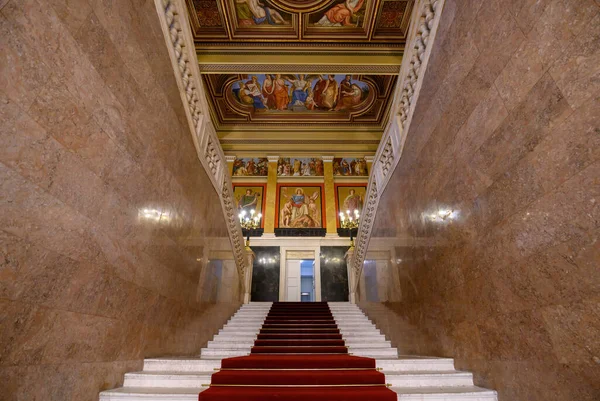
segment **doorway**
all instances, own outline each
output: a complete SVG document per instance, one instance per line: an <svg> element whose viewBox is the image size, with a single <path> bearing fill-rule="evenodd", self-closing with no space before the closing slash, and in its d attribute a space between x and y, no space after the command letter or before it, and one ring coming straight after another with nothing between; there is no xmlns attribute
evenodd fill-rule
<svg viewBox="0 0 600 401"><path fill-rule="evenodd" d="M302 260L300 264L300 302L315 302L315 296L314 291L315 287L314 278L314 274L315 260Z"/></svg>
<svg viewBox="0 0 600 401"><path fill-rule="evenodd" d="M312 250L297 250L286 249L281 252L283 259L281 266L282 268L280 286L280 300L291 302L313 302L321 300L320 288L319 265L319 260L315 258L316 251Z"/></svg>

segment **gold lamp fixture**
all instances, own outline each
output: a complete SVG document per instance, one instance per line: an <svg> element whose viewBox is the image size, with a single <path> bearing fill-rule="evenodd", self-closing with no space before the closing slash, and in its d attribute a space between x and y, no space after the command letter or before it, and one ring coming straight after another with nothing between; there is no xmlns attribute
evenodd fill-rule
<svg viewBox="0 0 600 401"><path fill-rule="evenodd" d="M346 213L341 212L339 213L340 219L340 224L341 228L349 230L350 236L350 247L354 249L354 234L357 230L359 226L360 217L359 210L355 209L352 214L350 210L346 210Z"/></svg>
<svg viewBox="0 0 600 401"><path fill-rule="evenodd" d="M260 224L262 217L261 213L256 214L256 212L253 208L248 216L247 212L243 209L238 215L242 229L246 231L246 243L245 245L248 250L249 248L251 231L260 228Z"/></svg>

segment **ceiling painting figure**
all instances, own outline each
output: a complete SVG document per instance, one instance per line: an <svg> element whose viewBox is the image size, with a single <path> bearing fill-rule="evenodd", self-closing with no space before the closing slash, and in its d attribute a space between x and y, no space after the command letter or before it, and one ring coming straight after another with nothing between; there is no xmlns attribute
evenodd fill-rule
<svg viewBox="0 0 600 401"><path fill-rule="evenodd" d="M235 7L237 20L239 27L248 27L262 25L287 25L291 24L290 18L289 14L281 13L273 7L269 7L264 0L262 2L258 0L235 0Z"/></svg>
<svg viewBox="0 0 600 401"><path fill-rule="evenodd" d="M328 9L314 24L315 26L334 27L359 27L364 21L364 10L365 0L346 0L339 3Z"/></svg>
<svg viewBox="0 0 600 401"><path fill-rule="evenodd" d="M296 47L310 47L317 43L336 43L335 49L346 46L363 49L368 47L377 48L402 50L408 32L409 16L415 0L226 0L186 0L192 17L192 26L195 40L202 43L208 42L221 43L228 42L228 46L237 43L238 50L252 48L269 48L269 42L294 42Z"/></svg>
<svg viewBox="0 0 600 401"><path fill-rule="evenodd" d="M248 79L239 80L232 87L234 98L243 105L252 106L256 112L280 112L285 111L290 112L303 112L346 111L354 108L362 104L368 96L370 89L368 84L358 80L353 80L352 75L337 75L331 74L327 75L283 74L260 74L253 75Z"/></svg>

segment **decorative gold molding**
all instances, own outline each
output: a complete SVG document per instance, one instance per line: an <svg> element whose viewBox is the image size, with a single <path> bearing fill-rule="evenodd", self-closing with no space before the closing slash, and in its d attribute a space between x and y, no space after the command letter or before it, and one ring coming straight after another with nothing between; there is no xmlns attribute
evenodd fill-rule
<svg viewBox="0 0 600 401"><path fill-rule="evenodd" d="M260 63L247 64L235 63L237 64L214 63L209 63L202 61L199 65L200 72L205 74L220 73L307 73L307 71L311 73L338 74L365 74L388 75L394 75L398 73L399 67L397 64L384 64L380 65L368 64L302 64L272 63L258 64Z"/></svg>

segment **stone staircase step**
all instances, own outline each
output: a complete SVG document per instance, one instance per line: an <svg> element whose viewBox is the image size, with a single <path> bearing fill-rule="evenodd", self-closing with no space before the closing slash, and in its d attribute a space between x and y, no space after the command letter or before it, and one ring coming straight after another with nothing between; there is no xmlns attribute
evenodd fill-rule
<svg viewBox="0 0 600 401"><path fill-rule="evenodd" d="M429 387L401 388L392 387L390 388L398 394L398 400L403 401L407 400L414 401L497 401L497 394L494 390L489 390L474 386L466 386L462 387Z"/></svg>
<svg viewBox="0 0 600 401"><path fill-rule="evenodd" d="M160 372L164 371L181 372L213 371L221 367L221 359L215 359L209 360L198 357L196 358L155 358L145 359L143 371L148 372Z"/></svg>
<svg viewBox="0 0 600 401"><path fill-rule="evenodd" d="M191 388L177 388L155 387L124 387L116 389L101 392L100 395L99 401L193 401L197 401L199 393L208 388L209 387Z"/></svg>
<svg viewBox="0 0 600 401"><path fill-rule="evenodd" d="M473 386L473 374L454 370L454 360L450 358L422 357L399 355L397 350L357 306L346 303L329 303L332 313L350 353L354 355L375 358L377 367L385 374L387 383L391 384L391 389L397 393L399 401L497 401L497 392ZM197 357L152 358L144 360L144 371L125 374L124 387L113 390L105 391L100 394L100 401L176 401L197 400L199 393L207 388L201 385L210 383L211 375L219 369L223 358L248 355L252 346L270 308L272 303L251 303L240 308Z"/></svg>
<svg viewBox="0 0 600 401"><path fill-rule="evenodd" d="M127 373L125 376L124 387L166 387L189 388L200 388L204 384L211 384L211 375L217 371L196 372L159 372L137 372Z"/></svg>
<svg viewBox="0 0 600 401"><path fill-rule="evenodd" d="M430 371L420 372L416 371L410 372L384 371L386 382L397 388L402 387L414 388L421 387L456 387L473 386L473 377L471 372L461 372L453 370L454 371Z"/></svg>

